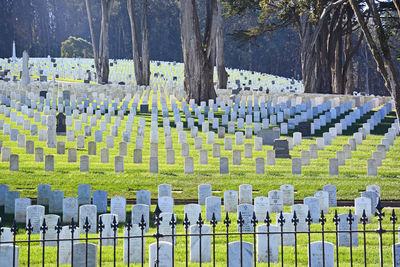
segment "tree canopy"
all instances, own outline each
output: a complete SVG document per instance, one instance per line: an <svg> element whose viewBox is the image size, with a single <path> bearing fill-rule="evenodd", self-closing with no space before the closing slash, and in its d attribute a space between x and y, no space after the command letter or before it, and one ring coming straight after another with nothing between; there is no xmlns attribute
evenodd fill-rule
<svg viewBox="0 0 400 267"><path fill-rule="evenodd" d="M89 58L93 57L93 53L91 43L86 40L82 38L71 36L66 40L67 41L62 42L61 51L61 57L72 58Z"/></svg>

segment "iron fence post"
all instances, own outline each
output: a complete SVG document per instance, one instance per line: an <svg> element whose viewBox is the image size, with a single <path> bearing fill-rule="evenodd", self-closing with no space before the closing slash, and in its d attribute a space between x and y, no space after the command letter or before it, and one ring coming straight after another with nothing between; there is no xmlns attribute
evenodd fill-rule
<svg viewBox="0 0 400 267"><path fill-rule="evenodd" d="M299 221L298 217L297 219L296 211L294 211L293 214L292 222L294 226L294 230L295 234L294 232L295 244L295 266L297 267L297 225Z"/></svg>
<svg viewBox="0 0 400 267"><path fill-rule="evenodd" d="M335 224L335 232L336 242L335 240L336 244L336 257L337 267L339 267L339 253L338 236L338 225L340 221L340 219L337 213L337 210L335 210L335 214L333 220L333 221Z"/></svg>
<svg viewBox="0 0 400 267"><path fill-rule="evenodd" d="M283 216L283 212L281 211L280 210L280 215L278 219L278 223L280 224L280 228L281 244L281 265L282 267L284 266L283 251L283 225L285 224L285 220Z"/></svg>
<svg viewBox="0 0 400 267"><path fill-rule="evenodd" d="M152 235L156 238L156 246L157 244L156 251L156 256L155 267L159 267L159 248L160 250L159 243L159 238L162 237L162 236L159 231L159 226L161 222L163 219L164 218L160 217L161 211L158 204L157 204L156 208L154 212L155 216L156 234Z"/></svg>
<svg viewBox="0 0 400 267"><path fill-rule="evenodd" d="M42 249L42 266L44 267L45 265L45 236L46 232L48 229L47 224L46 226L46 221L44 218L43 221L41 228L40 226L40 232L41 230L43 235L42 246L43 246Z"/></svg>
<svg viewBox="0 0 400 267"><path fill-rule="evenodd" d="M60 233L62 229L62 224L61 226L60 218L58 218L56 226L54 228L55 232L56 230L57 235L57 239L56 243L57 249L57 267L59 267L59 263L60 259L59 254L60 252L59 251Z"/></svg>
<svg viewBox="0 0 400 267"><path fill-rule="evenodd" d="M215 228L218 222L215 217L215 213L213 213L212 220L210 222L211 226L212 224L213 234L213 267L215 267Z"/></svg>
<svg viewBox="0 0 400 267"><path fill-rule="evenodd" d="M88 265L88 233L91 227L88 220L88 217L86 217L85 222L83 226L83 228L85 231L86 240L85 241L85 266L87 267Z"/></svg>
<svg viewBox="0 0 400 267"><path fill-rule="evenodd" d="M188 220L187 213L185 213L185 217L183 223L183 224L185 231L185 259L186 259L185 263L186 267L188 267L188 229L190 225L190 221Z"/></svg>
<svg viewBox="0 0 400 267"><path fill-rule="evenodd" d="M367 258L366 241L366 224L368 221L368 217L366 216L365 209L363 209L363 213L361 218L360 220L363 225L363 240L364 256L364 266L366 267L367 265Z"/></svg>
<svg viewBox="0 0 400 267"><path fill-rule="evenodd" d="M118 223L116 219L116 216L113 216L113 220L111 224L111 228L113 229L113 247L113 255L114 267L116 266L116 248L117 238L118 227Z"/></svg>
<svg viewBox="0 0 400 267"><path fill-rule="evenodd" d="M383 257L383 234L387 231L383 229L382 225L382 221L385 215L385 212L382 212L383 208L384 208L381 202L380 197L376 208L377 210L375 214L378 218L377 219L379 223L379 227L376 231L379 235L379 242L380 260L380 266L383 267L384 262Z"/></svg>
<svg viewBox="0 0 400 267"><path fill-rule="evenodd" d="M172 266L174 266L175 260L175 252L174 254L175 246L175 231L176 223L175 216L172 212L170 223L169 221L170 228L171 226L171 230L172 250ZM201 254L200 255L201 257Z"/></svg>
<svg viewBox="0 0 400 267"><path fill-rule="evenodd" d="M16 247L16 237L18 230L15 218L13 221L13 225L12 226L11 231L13 235L13 267L15 267L16 261L16 257L15 253Z"/></svg>
<svg viewBox="0 0 400 267"><path fill-rule="evenodd" d="M239 211L239 216L237 222L239 227L240 233L240 266L243 267L243 252L242 245L243 247L242 240L242 229L244 221L242 217L242 213L240 212Z"/></svg>
<svg viewBox="0 0 400 267"><path fill-rule="evenodd" d="M227 261L227 267L229 267L229 226L231 223L231 219L230 221L228 212L226 212L226 216L224 222L226 229L226 245Z"/></svg>
<svg viewBox="0 0 400 267"><path fill-rule="evenodd" d="M393 231L392 229L393 233L393 264L395 267L396 263L396 246L395 248L396 238L395 234L396 232L395 226L397 219L397 217L395 213L395 211L393 208L392 213L390 219L392 223Z"/></svg>
<svg viewBox="0 0 400 267"><path fill-rule="evenodd" d="M268 267L270 267L270 225L272 221L271 222L270 216L268 211L267 210L266 219L263 221L266 223L267 229L267 246L268 262Z"/></svg>
<svg viewBox="0 0 400 267"><path fill-rule="evenodd" d="M102 221L102 215L101 217L100 215L98 224L99 238L99 247L100 245L99 252L99 266L101 267L102 265L102 234L103 230L105 227L105 226Z"/></svg>

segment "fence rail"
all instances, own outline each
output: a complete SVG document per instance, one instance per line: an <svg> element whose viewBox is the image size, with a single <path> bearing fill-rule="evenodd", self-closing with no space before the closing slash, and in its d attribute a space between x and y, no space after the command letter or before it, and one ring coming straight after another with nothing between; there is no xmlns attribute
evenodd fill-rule
<svg viewBox="0 0 400 267"><path fill-rule="evenodd" d="M157 206L154 212L155 217L154 224L157 231L153 234L146 234L146 222L142 214L141 222L137 226L140 230L140 234L132 234L133 226L129 217L124 227L126 234L118 237L118 224L115 215L109 226L112 230L112 236L103 236L103 232L106 226L100 218L96 226L98 230L98 237L88 237L91 226L87 216L83 228L85 237L74 237L78 228L73 218L68 227L72 238L61 238L60 234L63 228L59 219L54 229L56 233L56 239L46 239L46 234L49 230L45 219L40 227L41 239L31 239L33 229L30 219L26 227L27 240L16 240L18 229L15 219L10 230L12 234L12 241L4 241L2 237L5 228L0 225L0 252L1 266L11 266L15 267L19 265L19 249L23 248L27 250L26 257L26 266L31 266L32 248L34 244L41 244L41 263L44 267L46 263L46 243L51 242L56 243L57 259L56 265L60 267L60 243L70 242L70 255L69 259L71 266L102 266L102 260L104 256L104 241L112 240L113 262L115 267L117 263L117 240L124 240L124 264L128 266L138 262L142 267L146 264L145 244L144 239L155 239L155 255L150 255L148 260L151 267L166 266L179 266L175 260L175 247L174 242L179 238L184 239L185 255L185 266L189 266L189 255L193 252L189 245L188 238L197 238L198 246L196 265L202 266L206 261L216 267L216 242L216 238L223 238L226 246L224 265L232 267L237 266L243 267L254 266L270 266L277 263L285 267L285 249L284 240L286 236L290 235L294 242L294 262L289 264L296 267L299 263L298 256L298 235L307 235L307 248L308 266L317 267L324 266L340 266L344 264L341 260L343 256L339 252L339 235L344 233L349 240L348 248L350 260L345 265L361 264L365 266L369 265L367 258L367 234L373 234L378 239L379 245L373 249L379 249L379 266L400 266L400 243L396 244L396 235L399 231L396 227L397 218L394 208L388 217L383 210L383 206L379 199L375 214L378 224L376 229L365 229L369 221L364 209L362 216L356 220L361 223L361 229L354 228L355 217L350 210L345 219L349 230L339 230L339 224L341 220L336 210L333 218L334 230L326 230L327 219L322 210L319 219L320 230L311 230L313 220L309 210L305 221L308 231L298 231L297 227L300 222L295 210L289 222L280 211L276 226L272 225L272 221L268 212L263 222L258 222L254 212L250 222L245 222L241 212L238 213L237 223L238 231L230 232L232 222L227 212L222 222L218 222L214 214L207 227L210 227L211 231L201 232L205 228L205 223L200 213L196 224L198 233L190 233L189 229L191 225L186 214L182 224L184 233L175 233L177 226L176 216L172 215L169 223L170 233L160 232L160 226L164 218L160 216L162 211ZM362 246L363 262L355 262L353 239L354 234L363 236ZM392 262L384 262L384 235L390 235L392 251ZM209 260L203 260L202 239L210 237L209 249L211 253ZM258 256L259 250L256 242L263 242L266 247L266 257L260 260ZM132 260L131 249L139 250L140 260ZM237 250L229 241L231 237L239 237ZM78 243L84 245L84 252L82 257L82 251L75 251L73 246ZM278 261L272 256L274 247L280 247ZM330 234L335 236L335 244L327 242L325 237ZM385 217L389 219L391 228L383 229L383 222ZM216 232L217 223L222 223L226 231ZM131 240L140 240L140 247L131 247ZM89 251L95 240L100 245L95 247L96 254ZM311 242L311 235L320 235L320 241ZM285 231L284 226L290 223L293 227L293 231ZM257 226L264 223L265 231L257 231ZM165 238L170 239L170 243L165 243ZM125 245L128 252L125 256ZM279 230L273 231L271 226ZM252 243L243 239L251 239ZM252 231L248 230L250 224ZM10 250L5 250L6 246Z"/></svg>

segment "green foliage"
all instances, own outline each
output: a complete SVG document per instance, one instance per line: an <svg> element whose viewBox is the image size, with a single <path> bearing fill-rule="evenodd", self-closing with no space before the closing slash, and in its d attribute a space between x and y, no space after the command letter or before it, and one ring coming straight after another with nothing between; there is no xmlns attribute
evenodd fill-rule
<svg viewBox="0 0 400 267"><path fill-rule="evenodd" d="M93 57L93 52L92 48L91 43L84 39L78 37L70 36L66 41L62 42L61 51L61 57L72 58L89 58Z"/></svg>

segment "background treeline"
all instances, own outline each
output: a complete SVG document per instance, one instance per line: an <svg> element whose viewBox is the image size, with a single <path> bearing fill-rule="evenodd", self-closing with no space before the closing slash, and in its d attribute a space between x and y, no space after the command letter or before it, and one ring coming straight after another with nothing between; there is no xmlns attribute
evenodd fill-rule
<svg viewBox="0 0 400 267"><path fill-rule="evenodd" d="M17 45L17 55L21 56L23 50L27 50L32 57L44 57L48 55L58 58L61 54L61 43L67 40L70 36L79 37L90 41L90 36L85 4L83 0L0 0L0 57L11 57L12 49L12 41L15 40ZM224 23L225 41L225 60L227 67L258 71L292 78L301 79L301 70L298 32L290 28L284 28L265 35L250 43L242 43L233 39L230 34L237 30L248 28L256 24L257 15L249 13L243 16L226 18ZM150 56L152 60L177 61L182 62L182 53L180 35L178 0L149 0L149 14ZM126 6L126 0L116 0L112 11L110 29L110 58L132 58L132 53L129 18ZM382 80L376 71L376 67L368 49L363 48L366 44L362 44L355 57L353 67L356 92L364 92L369 85L369 92L377 94L387 94ZM101 16L99 1L93 1L94 8L93 17L95 26L99 27ZM197 1L202 12L199 16L201 22L205 12L204 1ZM140 7L138 3L137 8L140 15Z"/></svg>

